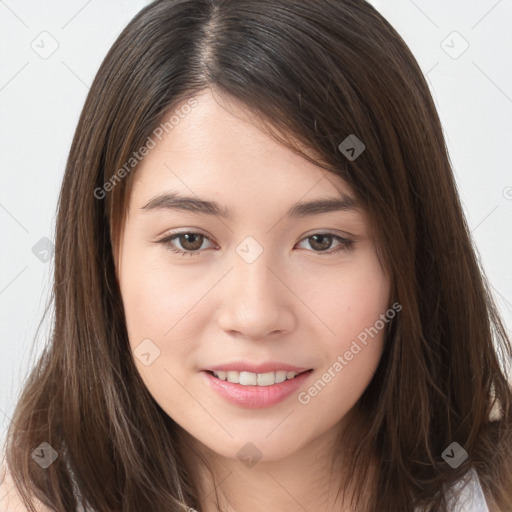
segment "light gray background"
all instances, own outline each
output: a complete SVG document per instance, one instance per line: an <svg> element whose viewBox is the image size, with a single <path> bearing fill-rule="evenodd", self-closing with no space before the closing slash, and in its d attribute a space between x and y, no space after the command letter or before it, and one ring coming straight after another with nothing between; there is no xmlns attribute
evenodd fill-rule
<svg viewBox="0 0 512 512"><path fill-rule="evenodd" d="M56 204L70 143L90 84L106 52L132 16L148 2L141 0L57 0L41 2L22 0L0 0L0 147L1 162L0 223L1 227L0 280L0 438L4 435L22 380L38 354L48 332L48 322L44 324L38 339L34 339L51 287L53 259L45 264L33 254L32 248L43 236L53 240ZM512 318L511 222L512 214L511 138L512 132L512 32L512 0L473 0L462 3L454 0L372 0L374 4L406 40L427 77L444 127L446 140L468 221L485 269L506 322L510 327ZM56 43L58 47L51 56L45 55Z"/></svg>

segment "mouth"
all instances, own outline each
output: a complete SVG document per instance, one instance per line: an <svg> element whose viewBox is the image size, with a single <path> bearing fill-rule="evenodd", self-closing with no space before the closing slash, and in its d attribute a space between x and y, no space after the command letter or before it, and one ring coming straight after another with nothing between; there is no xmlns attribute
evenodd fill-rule
<svg viewBox="0 0 512 512"><path fill-rule="evenodd" d="M205 385L211 390L228 402L238 407L253 409L263 409L279 404L299 391L301 387L306 386L313 369L305 370L299 372L280 370L274 372L258 373L228 370L204 370L200 372L203 376Z"/></svg>
<svg viewBox="0 0 512 512"><path fill-rule="evenodd" d="M312 369L299 372L281 370L263 373L256 373L245 371L220 371L204 370L218 380L225 381L234 384L238 384L242 386L253 386L262 387L271 386L295 379L300 376L306 373L310 373L314 370Z"/></svg>

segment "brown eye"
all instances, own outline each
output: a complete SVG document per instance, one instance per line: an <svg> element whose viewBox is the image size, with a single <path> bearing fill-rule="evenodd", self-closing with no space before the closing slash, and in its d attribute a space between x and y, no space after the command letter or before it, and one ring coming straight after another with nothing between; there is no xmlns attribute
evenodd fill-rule
<svg viewBox="0 0 512 512"><path fill-rule="evenodd" d="M316 250L320 251L324 251L330 248L334 238L330 235L322 234L316 234L308 238L315 242L310 242L311 247Z"/></svg>
<svg viewBox="0 0 512 512"><path fill-rule="evenodd" d="M178 235L177 239L179 240L181 247L186 250L193 251L199 250L203 244L204 236L198 233L186 233Z"/></svg>
<svg viewBox="0 0 512 512"><path fill-rule="evenodd" d="M308 242L308 244L313 251L320 254L325 252L325 255L330 255L335 254L341 251L348 251L353 248L355 241L330 233L317 233L304 238L300 243ZM337 242L333 249L333 242Z"/></svg>
<svg viewBox="0 0 512 512"><path fill-rule="evenodd" d="M157 241L162 244L171 251L183 255L188 255L190 256L202 254L203 245L204 241L211 241L207 236L197 232L183 232L169 235Z"/></svg>

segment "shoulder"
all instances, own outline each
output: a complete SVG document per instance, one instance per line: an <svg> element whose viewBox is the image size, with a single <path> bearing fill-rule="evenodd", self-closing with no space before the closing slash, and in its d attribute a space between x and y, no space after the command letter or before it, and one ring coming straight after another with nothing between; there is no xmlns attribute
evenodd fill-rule
<svg viewBox="0 0 512 512"><path fill-rule="evenodd" d="M0 512L28 512L20 496L8 470L5 466L0 466ZM34 504L36 507L37 512L53 512L43 506L40 502L36 501Z"/></svg>

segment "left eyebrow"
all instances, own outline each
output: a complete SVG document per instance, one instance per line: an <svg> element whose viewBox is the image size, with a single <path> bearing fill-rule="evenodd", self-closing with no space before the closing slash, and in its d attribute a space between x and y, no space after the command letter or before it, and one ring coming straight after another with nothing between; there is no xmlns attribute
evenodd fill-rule
<svg viewBox="0 0 512 512"><path fill-rule="evenodd" d="M287 212L286 216L290 218L296 218L305 217L311 215L320 214L338 211L354 211L359 210L357 203L352 197L343 194L340 198L332 198L320 199L308 202L297 203Z"/></svg>
<svg viewBox="0 0 512 512"><path fill-rule="evenodd" d="M145 205L140 209L150 211L163 209L187 211L191 212L217 216L232 220L234 217L234 213L231 209L221 206L218 202L201 199L196 197L184 196L178 193L163 193L153 198ZM337 211L355 211L359 210L357 202L350 196L344 194L339 197L335 197L315 200L307 202L298 202L291 207L285 215L289 218L298 218Z"/></svg>

